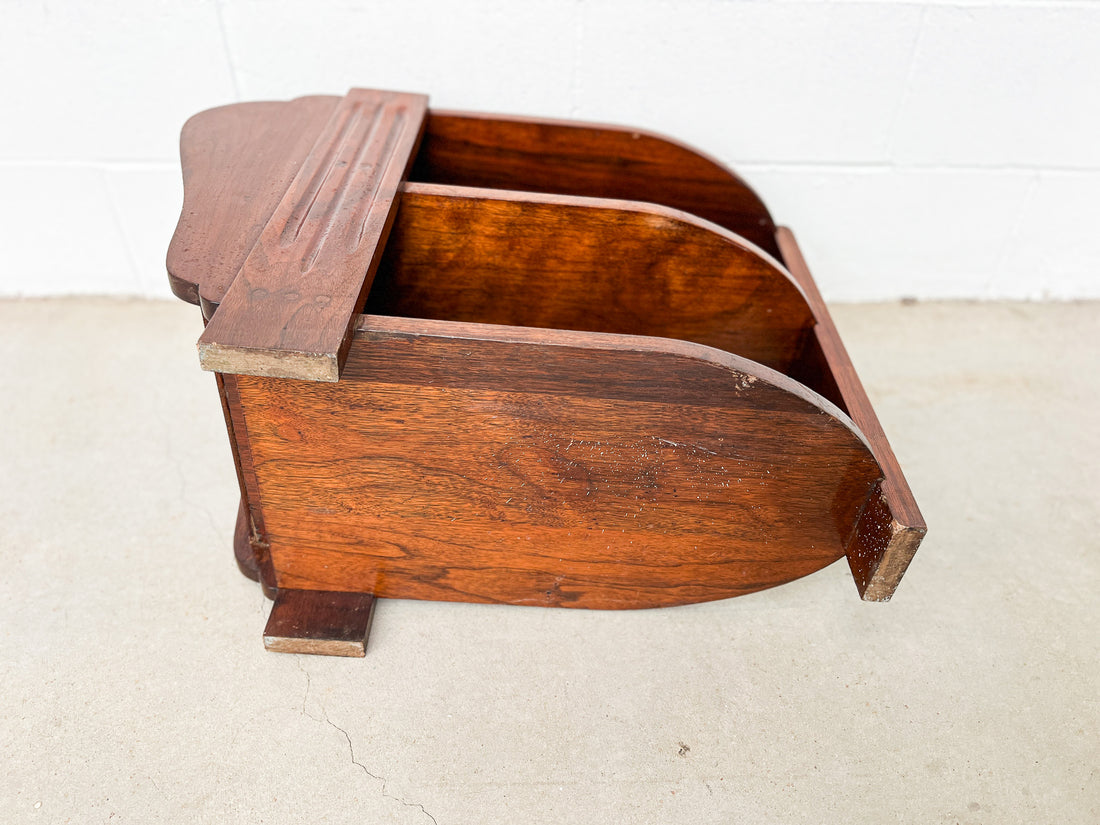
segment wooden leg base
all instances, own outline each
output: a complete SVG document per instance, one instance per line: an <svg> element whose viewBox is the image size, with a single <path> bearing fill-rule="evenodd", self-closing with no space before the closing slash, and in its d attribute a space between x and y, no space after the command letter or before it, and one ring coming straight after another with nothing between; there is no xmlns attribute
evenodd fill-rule
<svg viewBox="0 0 1100 825"><path fill-rule="evenodd" d="M267 650L288 653L301 653L353 657L365 657L367 639L372 618L375 599L371 594L357 593L278 589L264 633L264 645Z"/></svg>
<svg viewBox="0 0 1100 825"><path fill-rule="evenodd" d="M239 506L234 535L234 554L240 572L253 581L260 581L260 572L250 542L248 513L243 497Z"/></svg>

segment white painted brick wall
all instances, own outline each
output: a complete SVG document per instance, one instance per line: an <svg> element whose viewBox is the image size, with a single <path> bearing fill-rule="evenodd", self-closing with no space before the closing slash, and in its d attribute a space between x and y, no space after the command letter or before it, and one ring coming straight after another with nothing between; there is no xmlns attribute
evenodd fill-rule
<svg viewBox="0 0 1100 825"><path fill-rule="evenodd" d="M168 296L163 260L182 197L176 148L179 127L195 111L237 100L283 99L307 92L340 93L355 85L428 92L435 106L597 120L651 128L691 143L731 165L755 185L779 221L795 228L827 298L856 300L898 297L1100 297L1100 2L903 2L676 0L393 2L254 0L101 0L95 3L6 1L0 29L0 295L97 293Z"/></svg>

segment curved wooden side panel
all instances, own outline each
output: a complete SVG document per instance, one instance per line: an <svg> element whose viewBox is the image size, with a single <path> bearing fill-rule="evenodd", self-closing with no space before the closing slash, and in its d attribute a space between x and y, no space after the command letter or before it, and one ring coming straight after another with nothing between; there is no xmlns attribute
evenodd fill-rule
<svg viewBox="0 0 1100 825"><path fill-rule="evenodd" d="M232 414L247 430L252 468L249 497L263 508L265 533L279 589L354 591L389 597L598 608L657 607L730 597L791 581L839 559L881 473L864 439L842 412L797 383L758 364L699 345L661 339L361 316L341 381L330 384L238 375Z"/></svg>
<svg viewBox="0 0 1100 825"><path fill-rule="evenodd" d="M657 204L409 183L404 188L394 226L365 308L369 314L676 338L719 348L786 372L815 321L800 288L778 262L736 234L696 217Z"/></svg>
<svg viewBox="0 0 1100 825"><path fill-rule="evenodd" d="M640 130L597 124L461 112L431 111L428 118L423 144L410 179L414 181L651 202L692 213L737 233L776 256L773 220L761 199L741 178L708 156L671 139Z"/></svg>

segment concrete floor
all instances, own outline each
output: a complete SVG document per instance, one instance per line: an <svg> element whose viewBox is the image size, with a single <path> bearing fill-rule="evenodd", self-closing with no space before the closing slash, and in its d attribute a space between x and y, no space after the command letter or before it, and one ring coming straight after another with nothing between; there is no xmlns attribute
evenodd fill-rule
<svg viewBox="0 0 1100 825"><path fill-rule="evenodd" d="M973 823L1100 822L1100 660L1100 541L1095 527L1100 519L1100 304L946 304L837 306L837 322L928 520L931 531L892 604L861 603L843 562L785 587L724 602L654 611L598 612L392 601L380 603L366 660L266 654L260 641L269 603L235 570L230 544L238 492L213 380L197 364L198 311L183 304L75 299L0 304L0 822L246 822Z"/></svg>

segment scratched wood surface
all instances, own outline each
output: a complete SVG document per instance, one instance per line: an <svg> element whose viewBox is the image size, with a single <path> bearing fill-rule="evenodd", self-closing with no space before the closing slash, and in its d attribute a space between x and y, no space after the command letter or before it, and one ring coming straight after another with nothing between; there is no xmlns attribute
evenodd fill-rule
<svg viewBox="0 0 1100 825"><path fill-rule="evenodd" d="M332 384L237 376L234 417L244 424L254 474L251 498L262 503L265 533L279 588L370 592L377 596L600 608L653 607L722 598L780 584L816 570L840 557L863 504L881 476L870 449L843 414L796 383L758 364L698 345L662 339L362 316L341 382Z"/></svg>
<svg viewBox="0 0 1100 825"><path fill-rule="evenodd" d="M208 370L336 382L350 339L351 326L368 290L392 222L394 202L418 145L427 103L425 96L354 89L335 107L307 157L234 278L199 341L200 363Z"/></svg>
<svg viewBox="0 0 1100 825"><path fill-rule="evenodd" d="M364 311L374 314L533 327L670 337L714 346L784 371L792 363L815 320L799 287L779 264L736 235L684 213L653 204L411 183L405 184L402 205Z"/></svg>

